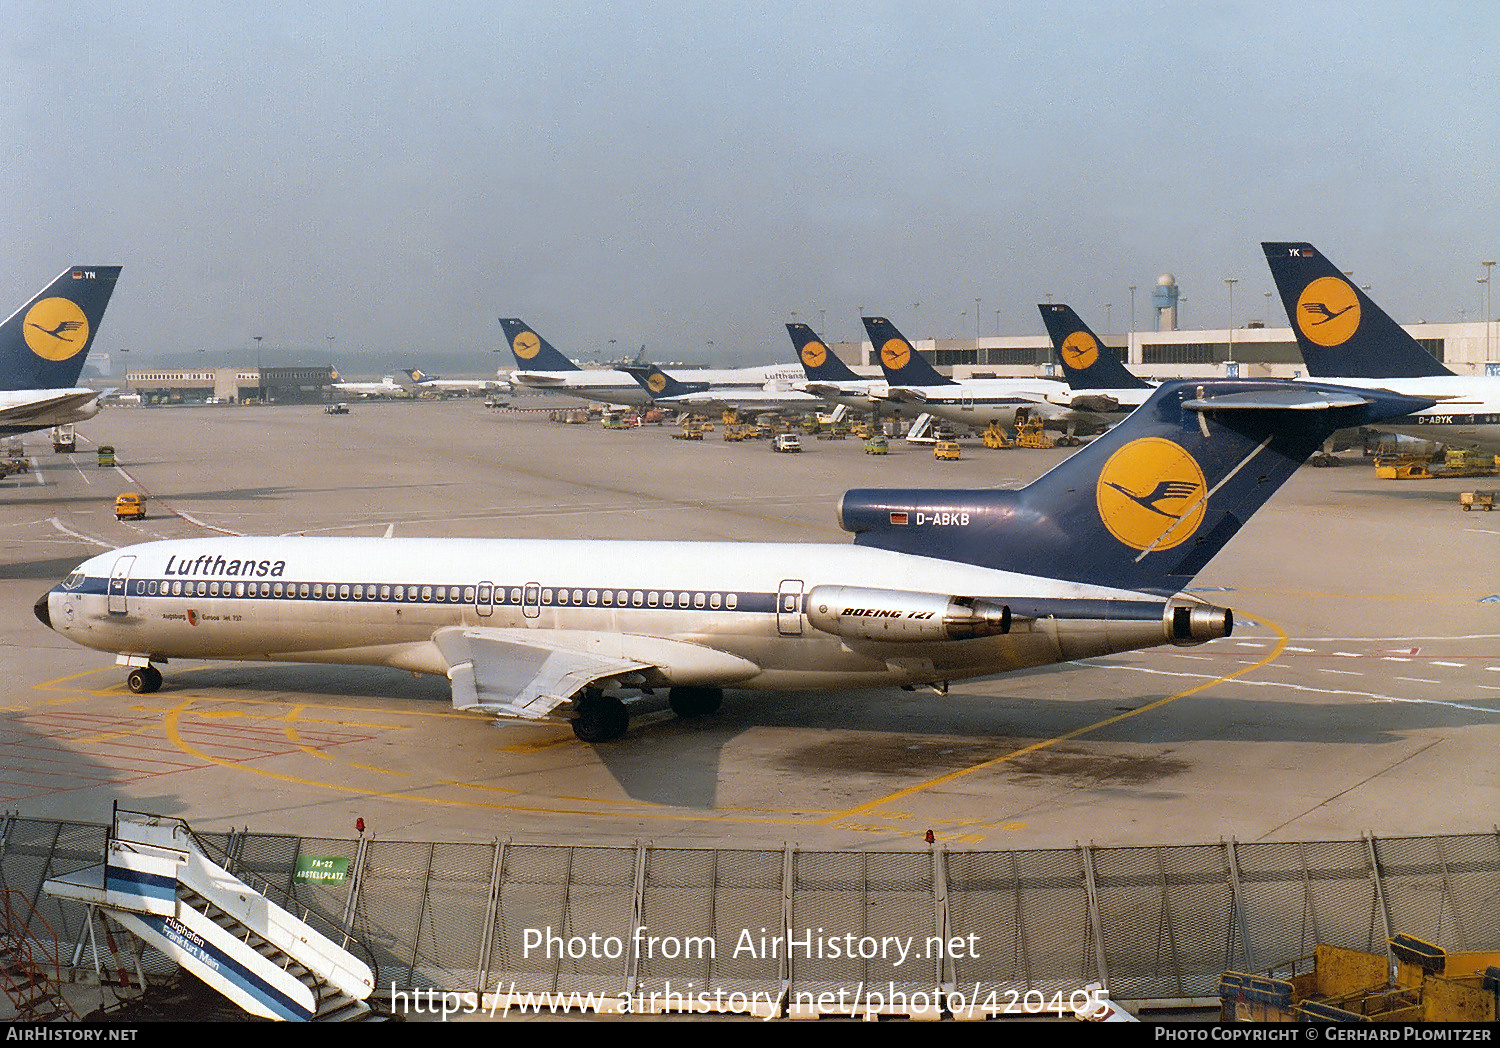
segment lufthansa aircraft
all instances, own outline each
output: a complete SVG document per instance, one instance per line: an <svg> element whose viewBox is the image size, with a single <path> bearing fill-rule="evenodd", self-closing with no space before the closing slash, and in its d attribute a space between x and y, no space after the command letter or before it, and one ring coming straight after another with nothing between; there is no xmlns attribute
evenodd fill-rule
<svg viewBox="0 0 1500 1048"><path fill-rule="evenodd" d="M1116 404L1111 406L1094 394L1074 392L1067 384L1047 379L1010 379L998 378L955 380L941 375L912 346L888 319L869 316L862 318L887 380L889 399L913 405L934 416L980 428L991 424L1013 426L1019 412L1041 419L1048 428L1065 430L1070 437L1079 426L1095 427L1109 424L1124 416L1131 408Z"/></svg>
<svg viewBox="0 0 1500 1048"><path fill-rule="evenodd" d="M1080 410L1092 410L1106 415L1135 409L1148 399L1155 387L1131 373L1109 348L1105 346L1070 306L1058 302L1037 305L1073 396L1072 406Z"/></svg>
<svg viewBox="0 0 1500 1048"><path fill-rule="evenodd" d="M651 394L629 373L620 369L583 369L570 360L519 318L500 318L500 323L518 365L511 377L513 384L613 404L641 407L651 404ZM793 381L802 379L801 369L788 365L744 369L688 370L670 375L679 381L740 388L789 389Z"/></svg>
<svg viewBox="0 0 1500 1048"><path fill-rule="evenodd" d="M654 365L628 366L623 369L639 383L659 408L668 406L692 411L723 410L754 412L815 411L825 404L822 398L801 390L776 388L756 388L716 385L706 382L682 382Z"/></svg>
<svg viewBox="0 0 1500 1048"><path fill-rule="evenodd" d="M796 322L785 325L807 380L800 384L800 388L826 401L859 410L877 409L886 402L887 384L884 379L862 378L827 348L826 343L806 324Z"/></svg>
<svg viewBox="0 0 1500 1048"><path fill-rule="evenodd" d="M1454 446L1469 446L1500 454L1500 376L1458 376L1437 360L1313 246L1306 243L1263 243L1263 249L1310 375L1315 379L1360 387L1379 387L1437 401L1434 406L1380 428Z"/></svg>
<svg viewBox="0 0 1500 1048"><path fill-rule="evenodd" d="M100 391L76 385L121 270L119 266L76 266L65 271L0 325L0 435L16 434L85 420L98 414Z"/></svg>
<svg viewBox="0 0 1500 1048"><path fill-rule="evenodd" d="M1190 645L1230 634L1233 614L1181 592L1198 571L1332 431L1410 413L1428 403L1394 393L1303 383L1218 379L1167 383L1125 421L1023 489L855 490L845 493L838 513L853 545L441 538L231 537L153 542L104 553L85 561L34 605L40 621L79 644L115 654L133 692L154 692L163 682L157 665L172 659L226 659L377 665L448 676L455 708L532 719L570 715L580 740L615 739L629 726L621 691L667 688L670 704L681 716L712 712L727 688L782 690L931 685L944 692L949 681L1169 644Z"/></svg>

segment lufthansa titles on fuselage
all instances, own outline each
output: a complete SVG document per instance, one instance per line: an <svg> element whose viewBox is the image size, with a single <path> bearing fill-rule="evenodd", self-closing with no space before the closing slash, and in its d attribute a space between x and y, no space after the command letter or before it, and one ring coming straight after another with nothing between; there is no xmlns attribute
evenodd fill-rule
<svg viewBox="0 0 1500 1048"><path fill-rule="evenodd" d="M215 575L231 577L267 577L278 578L284 576L286 568L286 560L252 559L229 559L211 554L205 554L191 560L185 559L180 560L174 555L169 556L163 573L168 576Z"/></svg>

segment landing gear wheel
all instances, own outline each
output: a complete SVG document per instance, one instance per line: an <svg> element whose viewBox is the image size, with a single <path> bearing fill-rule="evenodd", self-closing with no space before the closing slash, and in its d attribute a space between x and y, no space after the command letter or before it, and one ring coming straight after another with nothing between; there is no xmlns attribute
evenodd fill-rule
<svg viewBox="0 0 1500 1048"><path fill-rule="evenodd" d="M623 701L615 697L606 696L596 692L585 695L578 703L578 712L572 723L575 736L582 742L595 743L613 740L624 735L628 728L629 714Z"/></svg>
<svg viewBox="0 0 1500 1048"><path fill-rule="evenodd" d="M149 666L139 667L131 670L127 677L127 684L132 693L139 694L146 694L156 692L162 684L162 675L155 667Z"/></svg>
<svg viewBox="0 0 1500 1048"><path fill-rule="evenodd" d="M717 712L721 706L723 697L722 689L709 687L672 687L669 692L669 705L680 717L687 718L703 716Z"/></svg>

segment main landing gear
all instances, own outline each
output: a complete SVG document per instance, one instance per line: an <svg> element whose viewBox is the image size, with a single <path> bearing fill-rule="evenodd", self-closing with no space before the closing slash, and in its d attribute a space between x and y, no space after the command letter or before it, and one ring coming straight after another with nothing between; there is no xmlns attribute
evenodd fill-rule
<svg viewBox="0 0 1500 1048"><path fill-rule="evenodd" d="M576 737L586 743L595 743L613 740L625 734L628 728L629 714L623 701L617 697L607 695L589 688L577 702L577 714L571 723Z"/></svg>
<svg viewBox="0 0 1500 1048"><path fill-rule="evenodd" d="M148 665L143 667L138 667L131 670L127 677L127 685L134 694L147 694L155 692L162 686L162 674L154 666Z"/></svg>
<svg viewBox="0 0 1500 1048"><path fill-rule="evenodd" d="M683 687L672 687L669 691L669 705L680 717L687 718L703 716L714 713L721 707L723 696L722 689L710 687Z"/></svg>
<svg viewBox="0 0 1500 1048"><path fill-rule="evenodd" d="M595 689L587 689L576 703L576 714L572 722L574 733L579 740L590 744L613 740L624 735L628 729L629 713L625 703L617 697L607 695ZM716 712L722 705L723 689L711 687L679 687L670 688L668 695L670 706L679 717L686 718L702 717Z"/></svg>

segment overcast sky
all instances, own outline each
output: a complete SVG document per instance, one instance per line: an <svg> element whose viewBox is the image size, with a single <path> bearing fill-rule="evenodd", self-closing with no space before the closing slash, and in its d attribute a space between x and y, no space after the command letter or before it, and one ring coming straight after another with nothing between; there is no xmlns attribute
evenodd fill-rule
<svg viewBox="0 0 1500 1048"><path fill-rule="evenodd" d="M360 372L471 353L476 373L502 362L498 315L519 315L573 357L646 350L656 359L750 364L791 359L783 324L795 313L833 341L863 338L858 311L888 315L913 338L974 335L976 296L982 333L1041 333L1036 304L1051 292L1104 332L1128 328L1132 283L1142 328L1157 275L1171 271L1183 289L1185 326L1223 326L1229 317L1225 277L1236 277L1234 321L1268 318L1263 240L1310 239L1400 320L1478 318L1482 261L1500 256L1500 5L1492 2L1002 3L450 3L446 4L38 3L9 2L0 114L7 141L0 261L8 312L68 264L125 266L95 352L131 351L131 365L203 348L211 364L253 357L253 341Z"/></svg>

